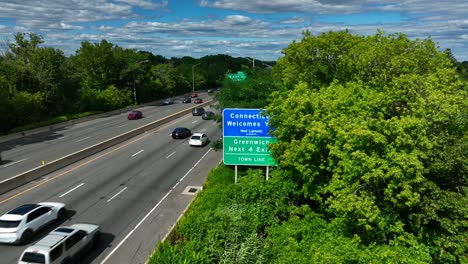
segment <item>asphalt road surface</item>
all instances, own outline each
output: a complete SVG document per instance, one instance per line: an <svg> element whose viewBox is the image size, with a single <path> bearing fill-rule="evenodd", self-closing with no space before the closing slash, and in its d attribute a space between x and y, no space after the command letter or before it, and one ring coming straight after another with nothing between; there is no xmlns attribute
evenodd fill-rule
<svg viewBox="0 0 468 264"><path fill-rule="evenodd" d="M36 241L59 225L68 225L76 223L92 223L100 225L103 233L99 245L83 257L78 263L107 263L114 264L145 263L158 242L164 238L198 192L211 168L217 166L222 158L222 153L215 151L210 147L213 141L221 137L221 130L218 124L213 121L202 120L200 116L187 115L176 120L83 160L0 196L0 215L22 204L49 201L65 203L68 210L68 218L62 223L56 223L34 237ZM170 135L173 129L179 126L184 126L195 132L205 132L212 142L204 147L192 147L188 145L188 139L172 139ZM17 263L20 254L28 246L0 245L1 264ZM105 125L97 120L95 125ZM93 125L85 125L88 129ZM112 123L118 123L114 118ZM78 130L86 131L86 128Z"/></svg>
<svg viewBox="0 0 468 264"><path fill-rule="evenodd" d="M18 139L0 143L0 150L2 157L2 161L0 165L0 181L4 180L24 172L42 165L42 162L50 162L110 138L124 133L141 126L165 117L173 113L195 106L194 102L187 104L182 104L182 97L175 97L175 102L173 105L153 106L147 106L137 109L143 112L144 118L137 120L127 120L127 113L97 119L73 125L65 128L52 131L40 133ZM199 96L205 102L213 97L205 93L200 93Z"/></svg>

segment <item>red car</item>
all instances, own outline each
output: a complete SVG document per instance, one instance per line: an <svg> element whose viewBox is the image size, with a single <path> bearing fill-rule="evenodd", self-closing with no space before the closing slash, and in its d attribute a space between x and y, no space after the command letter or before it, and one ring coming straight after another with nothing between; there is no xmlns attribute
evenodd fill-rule
<svg viewBox="0 0 468 264"><path fill-rule="evenodd" d="M131 120L139 119L143 117L143 115L141 111L134 110L132 111L128 114L128 119Z"/></svg>
<svg viewBox="0 0 468 264"><path fill-rule="evenodd" d="M192 93L191 96L193 98L198 97L198 94L196 93Z"/></svg>
<svg viewBox="0 0 468 264"><path fill-rule="evenodd" d="M199 104L203 102L201 98L196 98L194 101L195 104Z"/></svg>

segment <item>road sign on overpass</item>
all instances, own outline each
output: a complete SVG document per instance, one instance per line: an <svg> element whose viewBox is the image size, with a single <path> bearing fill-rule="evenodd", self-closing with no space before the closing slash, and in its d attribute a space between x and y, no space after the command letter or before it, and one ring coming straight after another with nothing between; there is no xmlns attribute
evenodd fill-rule
<svg viewBox="0 0 468 264"><path fill-rule="evenodd" d="M228 78L233 81L243 81L247 79L247 77L246 73L242 71L239 71L235 74L227 74L227 78Z"/></svg>

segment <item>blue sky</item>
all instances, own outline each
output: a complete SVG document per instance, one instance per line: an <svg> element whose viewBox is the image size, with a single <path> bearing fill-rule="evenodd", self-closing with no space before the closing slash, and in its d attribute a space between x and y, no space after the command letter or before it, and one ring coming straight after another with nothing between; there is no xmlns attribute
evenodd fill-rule
<svg viewBox="0 0 468 264"><path fill-rule="evenodd" d="M368 1L350 0L171 0L0 0L0 36L1 46L12 40L15 32L33 32L42 36L45 41L44 45L61 49L67 55L75 54L82 41L99 42L103 39L122 47L148 51L168 58L173 57L191 56L197 58L207 55L224 54L236 57L252 57L262 60L275 60L282 56L282 50L294 40L299 41L304 30L308 30L315 35L325 32L348 29L352 33L358 35L374 35L379 28L388 34L402 32L412 39L432 38L442 50L450 48L458 61L468 61L468 2L464 0L432 1L424 0L372 0Z"/></svg>

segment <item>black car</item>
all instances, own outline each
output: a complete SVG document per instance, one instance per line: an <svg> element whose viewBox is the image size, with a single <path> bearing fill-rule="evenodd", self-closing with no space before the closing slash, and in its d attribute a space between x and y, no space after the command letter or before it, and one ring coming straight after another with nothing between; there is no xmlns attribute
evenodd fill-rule
<svg viewBox="0 0 468 264"><path fill-rule="evenodd" d="M192 109L192 115L195 116L200 116L204 114L205 112L204 108L202 107L196 107Z"/></svg>
<svg viewBox="0 0 468 264"><path fill-rule="evenodd" d="M202 119L205 120L209 120L213 118L215 114L214 113L210 111L206 111L202 116Z"/></svg>
<svg viewBox="0 0 468 264"><path fill-rule="evenodd" d="M191 103L191 98L189 97L185 97L187 98L184 98L182 102L185 103Z"/></svg>
<svg viewBox="0 0 468 264"><path fill-rule="evenodd" d="M176 127L172 133L172 138L177 139L183 139L189 137L191 135L191 131L187 128L182 127L178 127L177 129Z"/></svg>

